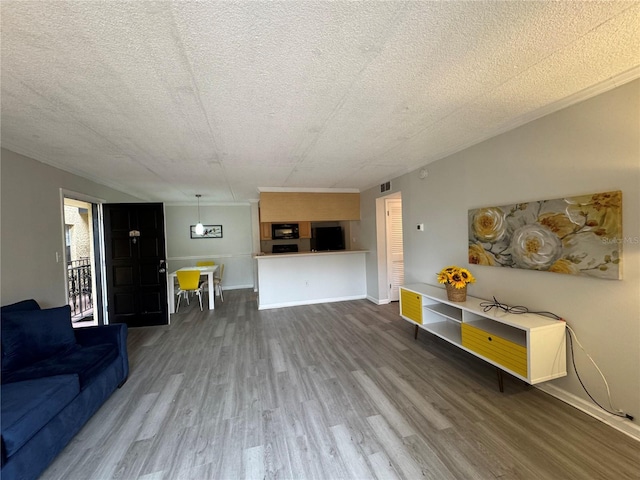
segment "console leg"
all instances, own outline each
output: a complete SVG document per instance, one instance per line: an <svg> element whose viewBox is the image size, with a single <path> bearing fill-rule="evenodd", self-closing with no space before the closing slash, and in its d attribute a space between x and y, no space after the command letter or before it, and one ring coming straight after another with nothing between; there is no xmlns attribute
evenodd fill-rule
<svg viewBox="0 0 640 480"><path fill-rule="evenodd" d="M417 324L415 327L414 338L415 339L417 340L419 328Z"/></svg>
<svg viewBox="0 0 640 480"><path fill-rule="evenodd" d="M498 378L498 382L499 390L501 393L504 392L503 375L503 374L502 370L496 367L497 374Z"/></svg>

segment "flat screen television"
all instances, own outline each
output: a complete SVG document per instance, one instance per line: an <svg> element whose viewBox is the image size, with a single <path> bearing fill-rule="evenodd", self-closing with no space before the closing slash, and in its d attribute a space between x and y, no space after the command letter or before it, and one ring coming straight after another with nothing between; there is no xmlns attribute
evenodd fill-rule
<svg viewBox="0 0 640 480"><path fill-rule="evenodd" d="M317 227L312 229L311 249L316 251L339 250L345 250L345 245L344 236L342 227L339 226L335 227Z"/></svg>

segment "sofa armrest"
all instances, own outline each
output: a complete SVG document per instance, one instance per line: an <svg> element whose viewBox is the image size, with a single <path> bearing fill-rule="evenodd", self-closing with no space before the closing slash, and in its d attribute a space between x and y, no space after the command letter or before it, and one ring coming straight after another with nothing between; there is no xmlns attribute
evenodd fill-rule
<svg viewBox="0 0 640 480"><path fill-rule="evenodd" d="M109 343L117 344L126 341L127 329L126 324L121 324L117 324L79 328L74 329L75 338L77 343L84 346L88 346Z"/></svg>
<svg viewBox="0 0 640 480"><path fill-rule="evenodd" d="M119 357L122 358L125 378L128 376L129 368L128 360L127 343L128 329L126 324L119 323L102 326L97 326L74 329L75 338L77 343L83 346L87 346L110 343L116 345L118 349Z"/></svg>

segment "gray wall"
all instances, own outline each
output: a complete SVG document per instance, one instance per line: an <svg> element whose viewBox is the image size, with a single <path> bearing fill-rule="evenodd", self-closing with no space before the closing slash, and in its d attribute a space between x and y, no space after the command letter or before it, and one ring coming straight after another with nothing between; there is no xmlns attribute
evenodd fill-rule
<svg viewBox="0 0 640 480"><path fill-rule="evenodd" d="M56 252L64 252L64 233L62 219L61 188L111 202L135 202L140 200L132 196L125 194L2 148L0 159L1 195L1 301L2 305L28 298L34 298L46 308L66 304L65 287L66 270L62 257L56 262Z"/></svg>
<svg viewBox="0 0 640 480"><path fill-rule="evenodd" d="M225 264L223 283L225 289L250 288L254 287L254 268L252 235L254 234L252 227L251 207L249 203L245 205L206 205L201 202L200 211L202 224L223 225L223 237L212 239L190 239L190 225L194 225L198 222L197 205L189 206L176 206L166 205L165 209L168 267L172 271L185 266L194 265L197 260L212 260L219 264Z"/></svg>
<svg viewBox="0 0 640 480"><path fill-rule="evenodd" d="M638 416L640 410L640 81L635 81L537 120L427 166L429 176L422 181L416 170L392 181L393 192L402 192L406 283L419 282L436 284L436 272L448 264L468 266L477 279L477 283L470 286L470 295L490 299L494 294L501 302L527 306L531 309L553 311L567 320L609 380L615 406ZM629 239L623 246L623 280L617 281L503 268L468 265L467 246L467 210L473 208L600 192L611 190L623 190L623 235ZM362 210L361 233L365 248L371 249L367 267L368 295L374 299L378 297L375 234L375 200L382 195L374 188L363 193L361 199ZM582 352L576 354L578 368L590 391L606 404L606 394L601 380ZM549 383L551 390L591 406L572 371L567 377ZM425 232L417 232L414 226L419 223L425 223Z"/></svg>

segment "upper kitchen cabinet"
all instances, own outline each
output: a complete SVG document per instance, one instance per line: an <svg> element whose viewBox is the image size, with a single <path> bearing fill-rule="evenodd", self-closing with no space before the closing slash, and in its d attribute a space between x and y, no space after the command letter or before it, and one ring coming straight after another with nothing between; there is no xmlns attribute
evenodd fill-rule
<svg viewBox="0 0 640 480"><path fill-rule="evenodd" d="M260 222L287 222L303 219L310 222L329 221L347 221L360 219L360 193L326 193L304 192L261 192L260 197Z"/></svg>
<svg viewBox="0 0 640 480"><path fill-rule="evenodd" d="M271 240L272 238L272 230L271 223L265 223L261 222L260 225L260 239L263 240Z"/></svg>
<svg viewBox="0 0 640 480"><path fill-rule="evenodd" d="M309 221L298 222L299 226L299 238L302 239L309 239L312 237L311 222Z"/></svg>

